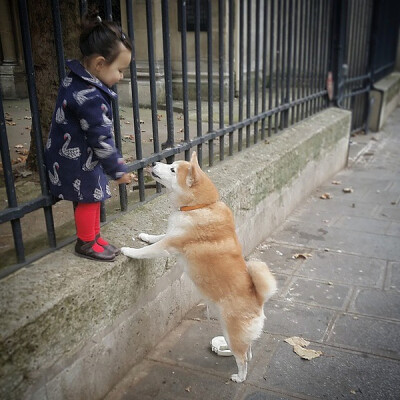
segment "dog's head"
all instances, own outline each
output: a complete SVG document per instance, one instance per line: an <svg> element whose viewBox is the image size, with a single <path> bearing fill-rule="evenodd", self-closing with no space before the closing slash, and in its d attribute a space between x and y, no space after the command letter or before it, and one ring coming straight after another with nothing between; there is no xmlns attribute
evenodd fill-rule
<svg viewBox="0 0 400 400"><path fill-rule="evenodd" d="M171 164L157 163L151 168L151 174L155 180L167 188L170 192L172 200L178 207L185 206L191 206L201 204L212 204L219 200L219 195L217 189L206 174L202 171L198 163L196 152L193 151L190 162L184 161L177 161Z"/></svg>

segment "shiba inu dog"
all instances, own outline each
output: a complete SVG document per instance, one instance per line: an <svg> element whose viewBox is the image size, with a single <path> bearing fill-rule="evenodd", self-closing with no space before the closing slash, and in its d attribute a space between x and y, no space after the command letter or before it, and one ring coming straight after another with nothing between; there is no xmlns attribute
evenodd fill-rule
<svg viewBox="0 0 400 400"><path fill-rule="evenodd" d="M260 336L264 322L263 304L276 292L276 281L265 263L260 261L245 261L242 255L242 250L237 237L232 212L220 199L218 191L204 171L199 166L196 153L192 152L191 162L177 161L171 164L156 163L150 171L154 179L166 187L169 192L170 198L176 209L169 217L166 235L150 235L142 232L138 237L151 245L139 249L124 247L120 250L127 256L138 259L174 255L184 260L186 272L203 295L215 304L219 312L224 335L237 363L238 373L231 376L232 381L241 382L247 378L247 362L252 358L251 343Z"/></svg>

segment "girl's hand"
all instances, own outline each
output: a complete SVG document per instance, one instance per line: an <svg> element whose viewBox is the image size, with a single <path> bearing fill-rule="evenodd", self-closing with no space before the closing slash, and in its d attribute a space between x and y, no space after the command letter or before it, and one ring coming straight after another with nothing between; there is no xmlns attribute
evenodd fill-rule
<svg viewBox="0 0 400 400"><path fill-rule="evenodd" d="M125 173L122 177L116 180L116 183L120 184L124 184L122 183L128 184L132 182L132 178L130 173Z"/></svg>

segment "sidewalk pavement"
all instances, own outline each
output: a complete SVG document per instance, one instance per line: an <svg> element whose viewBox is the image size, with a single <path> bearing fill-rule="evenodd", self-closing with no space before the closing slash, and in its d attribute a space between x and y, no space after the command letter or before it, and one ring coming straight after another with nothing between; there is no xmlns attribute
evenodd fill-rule
<svg viewBox="0 0 400 400"><path fill-rule="evenodd" d="M215 400L352 399L399 399L400 389L400 108L396 108L381 133L351 138L349 166L316 190L269 239L259 245L250 257L257 257L267 262L278 281L279 291L265 306L266 321L262 337L255 343L247 380L242 385L230 381L229 376L237 370L233 357L220 357L211 352L209 343L212 337L221 334L217 320L207 320L204 304L195 307L171 333L107 395L106 400L189 399ZM320 356L311 360L302 359L284 339L299 336L311 342L307 348L323 352Z"/></svg>

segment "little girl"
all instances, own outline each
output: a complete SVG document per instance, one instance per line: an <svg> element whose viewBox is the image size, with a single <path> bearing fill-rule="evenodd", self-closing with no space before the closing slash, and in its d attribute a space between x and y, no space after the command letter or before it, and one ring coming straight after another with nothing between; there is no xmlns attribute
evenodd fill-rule
<svg viewBox="0 0 400 400"><path fill-rule="evenodd" d="M45 152L45 159L52 193L56 198L73 201L76 205L75 216L77 239L75 253L80 256L101 261L113 261L119 250L100 236L100 202L111 196L106 174L118 183L130 183L131 179L121 155L116 148L113 139L113 131L111 99L117 96L110 88L123 78L123 71L130 65L132 44L116 23L102 20L96 13L85 15L82 21L82 31L79 42L83 58L81 63L75 59L67 62L70 72L63 81L60 87Z"/></svg>

